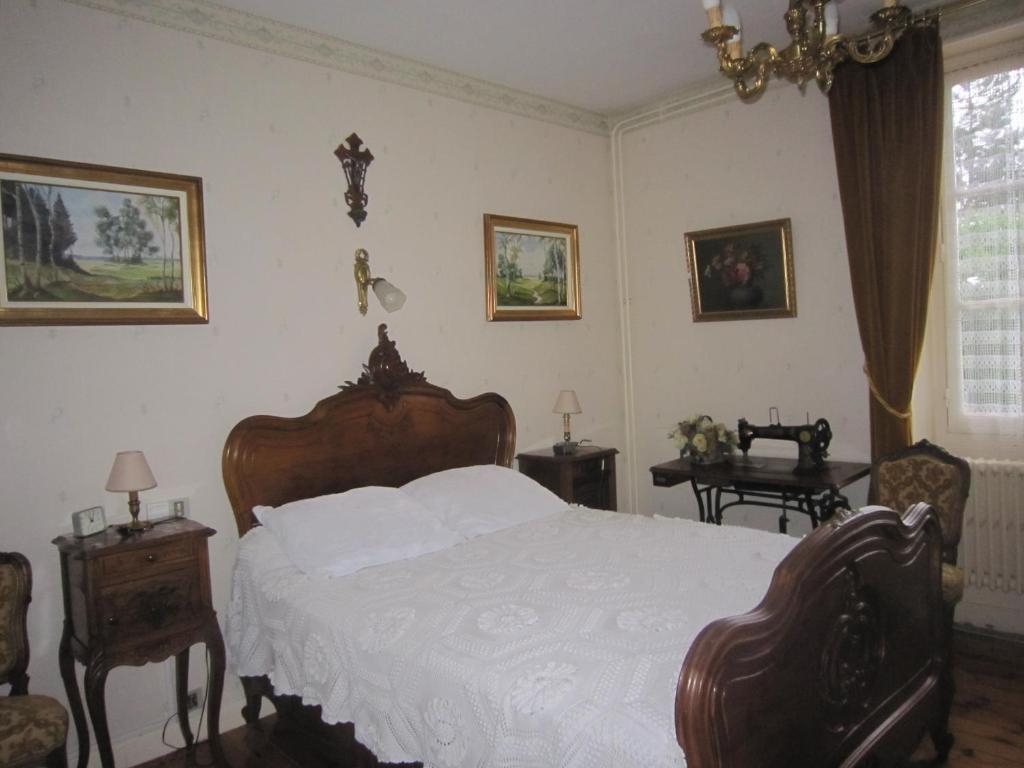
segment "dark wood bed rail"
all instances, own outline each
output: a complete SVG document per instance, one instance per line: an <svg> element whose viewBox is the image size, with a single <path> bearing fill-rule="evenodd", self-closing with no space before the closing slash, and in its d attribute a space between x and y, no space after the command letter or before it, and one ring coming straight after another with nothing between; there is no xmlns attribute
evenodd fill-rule
<svg viewBox="0 0 1024 768"><path fill-rule="evenodd" d="M913 751L928 728L936 726L944 645L941 640L941 532L935 511L920 503L901 516L891 510L839 514L803 540L778 567L764 599L752 613L720 620L705 627L691 646L680 675L676 701L676 735L691 768L779 768L799 765L826 768L897 765Z"/></svg>

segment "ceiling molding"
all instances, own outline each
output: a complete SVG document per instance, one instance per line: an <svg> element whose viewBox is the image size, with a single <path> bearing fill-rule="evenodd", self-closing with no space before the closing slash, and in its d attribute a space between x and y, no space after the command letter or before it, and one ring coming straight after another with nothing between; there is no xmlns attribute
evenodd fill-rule
<svg viewBox="0 0 1024 768"><path fill-rule="evenodd" d="M620 132L657 120L706 109L736 97L730 81L717 77L698 83L659 100L622 113L604 115L346 41L330 36L215 4L207 0L63 0L71 3L270 53L401 86L408 87L461 101L606 137L615 127ZM942 19L942 33L947 42L965 38L1024 19L1024 4L1019 0L985 0L960 13L950 13ZM940 1L929 7L940 7L949 3Z"/></svg>
<svg viewBox="0 0 1024 768"><path fill-rule="evenodd" d="M64 0L67 2L274 54L397 85L404 86L473 104L599 135L609 135L609 125L606 116L517 90L355 44L337 38L217 5L207 0Z"/></svg>
<svg viewBox="0 0 1024 768"><path fill-rule="evenodd" d="M943 14L940 24L941 35L945 41L949 42L1007 25L1024 19L1024 5L1018 0L985 0L975 5L965 5L964 11L957 11L951 8L949 12ZM930 8L941 8L956 5L951 2L939 2Z"/></svg>
<svg viewBox="0 0 1024 768"><path fill-rule="evenodd" d="M737 99L732 82L721 76L715 76L683 89L641 107L609 116L609 121L613 131L627 131L638 125L657 120L710 108L716 105Z"/></svg>

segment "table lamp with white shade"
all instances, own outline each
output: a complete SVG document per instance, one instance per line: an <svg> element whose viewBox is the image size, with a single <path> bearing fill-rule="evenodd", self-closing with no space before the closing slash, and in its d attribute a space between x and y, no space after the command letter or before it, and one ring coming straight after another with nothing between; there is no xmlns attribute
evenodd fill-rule
<svg viewBox="0 0 1024 768"><path fill-rule="evenodd" d="M563 442L554 444L553 451L556 455L566 455L575 453L579 443L571 441L570 420L570 414L578 414L582 412L575 390L560 390L553 409L553 413L559 413L563 415Z"/></svg>
<svg viewBox="0 0 1024 768"><path fill-rule="evenodd" d="M138 497L138 492L156 487L157 483L142 451L125 451L117 453L105 489L114 492L128 492L131 521L125 528L132 533L144 531L152 526L139 520L140 503Z"/></svg>

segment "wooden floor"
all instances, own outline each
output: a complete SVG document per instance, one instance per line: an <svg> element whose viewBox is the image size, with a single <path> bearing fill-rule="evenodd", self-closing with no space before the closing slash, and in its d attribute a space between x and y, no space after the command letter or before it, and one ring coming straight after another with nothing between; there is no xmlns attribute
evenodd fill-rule
<svg viewBox="0 0 1024 768"><path fill-rule="evenodd" d="M948 765L954 768L1024 768L1024 642L1014 642L957 632L955 643L955 676L957 688L950 728L957 739Z"/></svg>
<svg viewBox="0 0 1024 768"><path fill-rule="evenodd" d="M951 768L1024 768L1024 642L958 632L956 638L956 697L951 723L956 742L947 765ZM260 729L242 726L222 735L222 741L227 758L233 768L302 768L266 742L273 725L272 715L262 719ZM186 752L178 752L146 763L138 768L172 768L209 765L212 761L203 743L191 760ZM916 756L922 760L930 754L930 745L924 743Z"/></svg>

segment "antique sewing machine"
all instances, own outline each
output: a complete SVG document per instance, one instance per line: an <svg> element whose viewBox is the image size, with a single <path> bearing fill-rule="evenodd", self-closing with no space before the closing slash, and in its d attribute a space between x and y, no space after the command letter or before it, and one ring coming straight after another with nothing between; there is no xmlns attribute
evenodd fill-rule
<svg viewBox="0 0 1024 768"><path fill-rule="evenodd" d="M798 443L798 463L794 469L795 473L811 473L819 470L824 465L832 435L829 423L825 418L819 418L815 423L793 426L785 426L779 423L778 408L772 407L769 411L769 426L753 426L744 418L738 419L738 446L743 453L745 460L754 438L762 438L792 441Z"/></svg>

